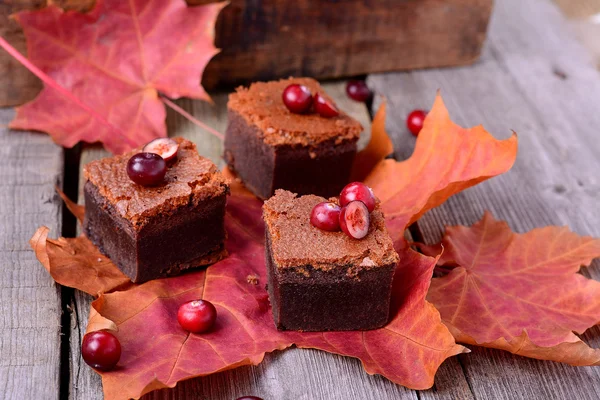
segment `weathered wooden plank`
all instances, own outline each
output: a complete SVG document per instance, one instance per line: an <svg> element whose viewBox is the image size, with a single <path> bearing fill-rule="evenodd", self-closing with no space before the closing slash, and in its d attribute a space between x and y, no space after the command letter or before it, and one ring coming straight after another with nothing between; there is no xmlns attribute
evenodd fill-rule
<svg viewBox="0 0 600 400"><path fill-rule="evenodd" d="M318 351L293 349L266 355L265 360L259 366L241 368L203 378L182 382L174 389L148 394L147 399L172 399L195 398L221 400L230 400L239 396L253 394L268 399L302 398L307 399L331 399L335 398L354 399L417 399L417 393L394 384L382 377L366 375L359 361ZM100 378L82 362L80 355L80 341L85 330L89 308L89 296L76 292L73 306L71 341L71 399L102 399ZM170 133L189 138L197 144L200 152L221 165L221 142L177 114L169 111L167 119ZM180 100L178 104L209 125L222 132L226 126L226 94L214 96L215 107L199 101ZM359 119L369 135L370 130L370 118L364 104L353 102L345 96L345 82L325 84L325 89L335 98L340 108ZM89 148L83 151L81 165L107 154L99 148ZM457 379L448 377L449 382Z"/></svg>
<svg viewBox="0 0 600 400"><path fill-rule="evenodd" d="M367 2L361 0L329 1L315 2L307 0L294 1L276 0L264 1L234 0L221 13L217 21L215 44L223 50L209 63L202 82L210 86L219 83L229 85L286 77L291 75L321 78L340 78L354 75L393 70L468 64L475 60L480 52L493 4L493 0L429 0L409 1L383 0ZM189 0L188 3L207 3L215 0Z"/></svg>
<svg viewBox="0 0 600 400"><path fill-rule="evenodd" d="M600 192L598 179L600 144L596 138L600 116L597 112L597 105L600 100L600 77L582 47L570 36L564 20L555 7L546 1L505 0L496 4L496 12L492 21L488 44L480 61L473 67L371 76L368 84L390 99L388 122L400 155L406 157L411 153L414 142L404 127L405 117L412 108L431 106L437 88L441 88L446 103L455 120L464 126L481 123L498 137L508 137L511 128L519 133L519 155L512 171L451 198L447 203L425 215L418 224L426 241L434 242L440 239L445 224L471 224L480 219L485 209L491 210L496 217L507 220L514 230L522 232L548 224L567 225L580 234L600 236L600 211L597 206ZM556 363L532 360L493 350L475 348L472 354L459 356L470 385L477 399L529 399L533 398L556 399L572 398L593 399L600 397L600 371L596 368L576 368ZM599 329L595 327L583 336L592 346L600 347ZM596 278L600 278L600 263L595 262L589 273Z"/></svg>
<svg viewBox="0 0 600 400"><path fill-rule="evenodd" d="M39 134L11 131L6 127L13 115L13 110L0 109L0 272L2 276L0 289L0 399L25 399L30 398L59 399L60 331L61 305L60 291L35 257L27 242L39 225L47 225L51 230L53 236L59 235L61 227L61 205L53 187L61 184L62 164L62 149L52 143L49 137Z"/></svg>

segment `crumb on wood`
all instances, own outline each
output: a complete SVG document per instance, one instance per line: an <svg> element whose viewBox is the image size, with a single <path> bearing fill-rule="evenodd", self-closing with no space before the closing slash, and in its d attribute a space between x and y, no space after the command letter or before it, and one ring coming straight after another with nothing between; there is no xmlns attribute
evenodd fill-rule
<svg viewBox="0 0 600 400"><path fill-rule="evenodd" d="M555 75L562 80L566 80L568 77L566 73L560 69L556 67L553 70L554 75Z"/></svg>

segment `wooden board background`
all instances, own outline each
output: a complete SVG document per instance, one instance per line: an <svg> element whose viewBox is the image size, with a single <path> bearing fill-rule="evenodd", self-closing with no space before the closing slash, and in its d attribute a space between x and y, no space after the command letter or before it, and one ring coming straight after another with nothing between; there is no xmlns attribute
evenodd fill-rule
<svg viewBox="0 0 600 400"><path fill-rule="evenodd" d="M451 198L447 203L425 215L411 231L430 243L440 239L444 224L473 224L489 208L496 217L504 219L518 232L549 224L567 225L580 234L600 236L600 171L598 131L600 124L600 76L591 57L575 39L559 9L546 0L505 0L497 3L482 60L469 67L368 76L369 85L390 101L387 123L399 159L409 156L415 141L406 131L404 118L410 109L430 106L439 87L454 119L465 126L481 123L498 137L508 137L512 128L519 133L520 149L516 165L510 172ZM88 296L54 286L27 246L27 241L38 225L48 224L54 236L74 228L61 225L61 208L52 186L78 177L69 151L63 167L63 152L44 135L8 131L5 126L13 111L0 109L0 180L3 189L0 193L0 265L3 275L0 294L3 319L0 329L0 399L41 398L101 399L100 379L80 359L79 348L89 309ZM293 349L266 355L264 363L182 383L174 389L149 394L147 399L204 399L229 400L249 393L271 399L600 399L600 369L588 367L578 368L514 356L505 352L472 347L472 353L452 358L442 365L432 390L415 392L393 384L384 378L365 374L358 361L317 351ZM198 143L202 153L220 163L221 143L171 111L167 121L172 134L188 136ZM183 99L178 104L221 132L225 127L225 95L215 95L215 106ZM363 105L346 101L342 82L327 85L342 107L368 124L368 114ZM596 326L583 336L593 347L600 347L600 330ZM88 147L81 153L81 163L102 156L104 151ZM586 274L600 280L600 264L597 260ZM61 333L69 338L61 350ZM61 310L67 317L61 330Z"/></svg>
<svg viewBox="0 0 600 400"><path fill-rule="evenodd" d="M282 0L251 1L247 0L232 0L217 19L215 44L223 50L208 64L202 83L209 88L235 85L257 80L267 80L291 76L310 76L321 79L345 77L376 72L470 64L479 57L494 0L379 0L375 1L349 0L342 1Z"/></svg>
<svg viewBox="0 0 600 400"><path fill-rule="evenodd" d="M38 398L51 399L59 397L61 344L61 290L40 265L27 243L39 225L47 225L55 236L61 233L61 202L54 190L55 185L61 186L63 167L62 149L52 143L49 137L40 134L10 132L5 124L13 117L13 110L0 110L0 276L0 378L0 399L19 399Z"/></svg>

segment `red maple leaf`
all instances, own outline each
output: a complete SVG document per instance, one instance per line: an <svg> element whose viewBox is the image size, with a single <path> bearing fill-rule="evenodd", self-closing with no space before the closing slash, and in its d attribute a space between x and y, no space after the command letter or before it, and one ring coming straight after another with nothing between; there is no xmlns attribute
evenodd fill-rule
<svg viewBox="0 0 600 400"><path fill-rule="evenodd" d="M18 108L15 119L10 124L10 128L48 132L59 145L71 147L80 141L92 142L101 141L110 152L121 153L158 137L166 137L165 108L159 93L172 98L187 97L209 100L208 96L200 84L201 75L208 62L218 51L213 44L215 19L225 3L218 3L189 8L183 0L98 0L93 10L85 14L73 11L65 12L53 4L39 11L23 11L15 15L27 38L29 60L63 89L63 93L48 84L34 100ZM71 98L64 96L65 89Z"/></svg>
<svg viewBox="0 0 600 400"><path fill-rule="evenodd" d="M553 226L535 229L524 234L513 233L505 222L496 220L487 212L482 220L471 227L448 227L442 243L445 250L439 263L452 268L448 275L433 280L428 297L439 310L444 321L459 342L506 350L527 357L565 362L574 365L600 365L600 350L590 348L572 332L581 333L600 322L600 283L577 273L582 265L589 265L593 259L600 256L600 239L579 236L566 228ZM423 250L429 253L440 254L437 248L424 246Z"/></svg>

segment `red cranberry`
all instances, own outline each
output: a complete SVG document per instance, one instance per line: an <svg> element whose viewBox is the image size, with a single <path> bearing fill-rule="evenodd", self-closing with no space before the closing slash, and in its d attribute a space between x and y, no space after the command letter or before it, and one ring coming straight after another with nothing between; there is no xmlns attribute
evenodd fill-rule
<svg viewBox="0 0 600 400"><path fill-rule="evenodd" d="M369 211L366 205L361 201L352 201L342 208L340 214L340 228L349 236L356 239L362 239L367 235L369 228L370 220Z"/></svg>
<svg viewBox="0 0 600 400"><path fill-rule="evenodd" d="M414 136L417 136L421 130L425 119L427 114L424 110L414 110L408 115L406 123L409 130Z"/></svg>
<svg viewBox="0 0 600 400"><path fill-rule="evenodd" d="M282 98L284 103L289 110L294 113L303 113L307 112L310 108L312 104L312 97L311 93L307 87L303 85L296 84L292 84L287 86L283 92Z"/></svg>
<svg viewBox="0 0 600 400"><path fill-rule="evenodd" d="M353 182L346 185L342 190L340 196L340 204L342 207L353 201L357 200L362 202L366 205L369 212L372 212L375 208L376 202L375 197L371 189L366 185L360 182Z"/></svg>
<svg viewBox="0 0 600 400"><path fill-rule="evenodd" d="M321 117L330 118L338 116L339 112L337 108L333 102L329 101L325 97L318 93L314 95L314 101L313 99L315 110Z"/></svg>
<svg viewBox="0 0 600 400"><path fill-rule="evenodd" d="M310 221L312 225L322 230L331 231L339 231L340 227L339 222L339 217L341 208L336 204L329 202L321 202L314 207L311 212Z"/></svg>
<svg viewBox="0 0 600 400"><path fill-rule="evenodd" d="M154 186L163 182L167 169L166 161L159 155L154 153L145 152L141 153L137 153L130 158L127 164L127 173L131 180L138 184L145 186Z"/></svg>
<svg viewBox="0 0 600 400"><path fill-rule="evenodd" d="M81 351L84 361L93 368L103 371L108 371L114 368L120 359L121 353L121 346L118 340L113 334L108 331L94 331L86 334L83 339Z"/></svg>
<svg viewBox="0 0 600 400"><path fill-rule="evenodd" d="M182 328L189 332L198 333L206 332L212 328L217 318L217 312L213 304L205 300L193 300L181 305L178 311L177 319Z"/></svg>
<svg viewBox="0 0 600 400"><path fill-rule="evenodd" d="M347 82L346 89L347 95L352 99L358 102L364 102L368 100L372 95L370 90L364 81L352 80Z"/></svg>
<svg viewBox="0 0 600 400"><path fill-rule="evenodd" d="M172 139L168 138L158 138L146 144L142 150L143 152L147 152L157 154L163 158L167 163L176 159L179 145L177 142Z"/></svg>

